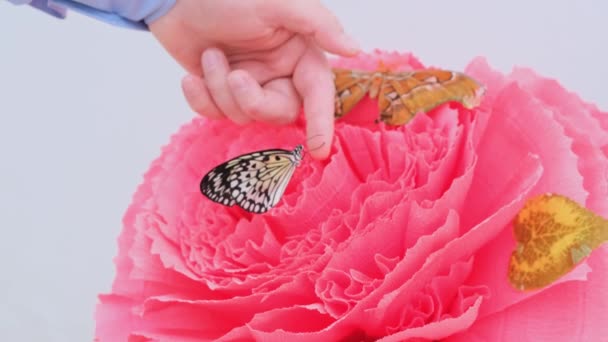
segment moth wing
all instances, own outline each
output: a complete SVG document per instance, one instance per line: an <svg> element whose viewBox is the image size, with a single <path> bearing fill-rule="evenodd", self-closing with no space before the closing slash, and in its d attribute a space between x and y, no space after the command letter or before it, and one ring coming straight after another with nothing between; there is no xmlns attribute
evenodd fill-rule
<svg viewBox="0 0 608 342"><path fill-rule="evenodd" d="M457 101L467 108L472 108L478 105L486 89L472 78L464 74L445 70L432 70L428 69L394 75L387 78L386 82L390 83L400 98L401 106L394 101L394 96L390 96L392 103L392 109L381 114L381 120L391 125L402 125L410 121L413 116L420 112L427 112L442 104L452 101Z"/></svg>
<svg viewBox="0 0 608 342"><path fill-rule="evenodd" d="M335 116L338 118L343 116L351 110L356 104L360 102L367 93L370 87L372 73L361 71L335 68L333 69L334 77L334 81L336 89L335 100Z"/></svg>

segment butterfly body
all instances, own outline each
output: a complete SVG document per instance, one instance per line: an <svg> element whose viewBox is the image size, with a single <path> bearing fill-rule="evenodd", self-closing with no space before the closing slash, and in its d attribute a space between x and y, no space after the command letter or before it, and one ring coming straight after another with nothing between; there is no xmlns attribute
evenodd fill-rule
<svg viewBox="0 0 608 342"><path fill-rule="evenodd" d="M298 144L292 151L283 149L274 149L257 151L241 155L217 166L206 174L200 182L200 192L213 201L228 206L237 205L247 211L255 213L264 213L277 204L282 196L296 168L301 163L303 146Z"/></svg>
<svg viewBox="0 0 608 342"><path fill-rule="evenodd" d="M474 80L464 74L451 71L430 69L402 72L392 72L387 70L367 71L333 68L336 89L335 106L335 116L339 118L349 112L367 94L369 98L378 100L379 120L393 126L406 124L420 111L428 111L446 102L455 101L462 103L466 108L472 108L479 104L480 98L486 90Z"/></svg>

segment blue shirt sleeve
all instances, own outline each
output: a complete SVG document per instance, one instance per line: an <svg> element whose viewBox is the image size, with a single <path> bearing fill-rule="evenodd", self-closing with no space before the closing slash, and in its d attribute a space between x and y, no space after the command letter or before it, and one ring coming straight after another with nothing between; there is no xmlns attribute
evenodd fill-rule
<svg viewBox="0 0 608 342"><path fill-rule="evenodd" d="M148 30L148 24L159 18L168 12L173 6L176 0L8 0L17 5L24 4L28 4L49 14L59 18L65 18L67 10L71 10L117 26L141 30Z"/></svg>

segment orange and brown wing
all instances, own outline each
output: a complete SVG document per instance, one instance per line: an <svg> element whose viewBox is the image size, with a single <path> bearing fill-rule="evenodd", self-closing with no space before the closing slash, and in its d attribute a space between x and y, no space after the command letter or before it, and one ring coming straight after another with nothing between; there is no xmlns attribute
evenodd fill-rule
<svg viewBox="0 0 608 342"><path fill-rule="evenodd" d="M370 87L372 74L368 72L347 69L333 68L334 77L334 81L336 89L335 102L335 117L337 118L341 117L350 111L367 93Z"/></svg>
<svg viewBox="0 0 608 342"><path fill-rule="evenodd" d="M421 111L427 112L444 103L451 101L457 101L467 108L472 108L478 105L485 90L479 83L465 74L442 70L421 70L412 72L398 73L386 73L385 81L379 97L380 119L390 125L401 125L405 124Z"/></svg>
<svg viewBox="0 0 608 342"><path fill-rule="evenodd" d="M404 72L402 73L386 73L384 76L384 81L380 87L378 99L379 115L379 120L392 125L405 124L417 113L406 106L406 102L402 101L402 96L409 93L413 89L422 83L412 77L412 72Z"/></svg>

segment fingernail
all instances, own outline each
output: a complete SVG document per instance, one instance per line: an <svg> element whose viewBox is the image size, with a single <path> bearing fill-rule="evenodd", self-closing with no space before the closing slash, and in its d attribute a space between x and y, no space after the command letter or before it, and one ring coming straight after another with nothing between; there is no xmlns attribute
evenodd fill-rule
<svg viewBox="0 0 608 342"><path fill-rule="evenodd" d="M354 54L359 52L360 50L360 46L358 42L351 36L345 33L343 33L343 35L342 40L349 51Z"/></svg>
<svg viewBox="0 0 608 342"><path fill-rule="evenodd" d="M196 81L195 77L191 75L186 75L182 80L182 89L187 99L191 98L197 95L197 92Z"/></svg>
<svg viewBox="0 0 608 342"><path fill-rule="evenodd" d="M234 87L234 90L238 92L246 92L249 87L249 82L244 75L243 75L239 73L233 73L230 77L230 82L232 87Z"/></svg>
<svg viewBox="0 0 608 342"><path fill-rule="evenodd" d="M206 70L212 70L217 68L220 64L220 54L216 51L212 50L208 50L203 53L202 60L203 68Z"/></svg>
<svg viewBox="0 0 608 342"><path fill-rule="evenodd" d="M185 89L189 90L193 89L195 80L193 75L186 75L182 80L182 85Z"/></svg>
<svg viewBox="0 0 608 342"><path fill-rule="evenodd" d="M238 103L242 106L248 107L255 103L259 100L259 94L256 93L256 89L252 84L253 80L248 77L249 76L240 72L234 72L228 76L228 81L230 88L238 98Z"/></svg>

